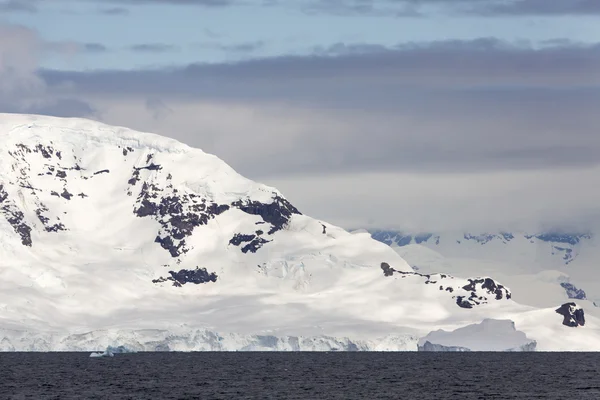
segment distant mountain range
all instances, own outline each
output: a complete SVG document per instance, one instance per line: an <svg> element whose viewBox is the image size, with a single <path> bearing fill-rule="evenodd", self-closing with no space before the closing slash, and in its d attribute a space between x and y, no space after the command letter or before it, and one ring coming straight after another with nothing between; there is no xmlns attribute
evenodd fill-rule
<svg viewBox="0 0 600 400"><path fill-rule="evenodd" d="M597 236L590 232L540 232L536 233L512 232L479 233L459 232L431 233L409 233L397 230L369 230L373 238L394 248L417 270L440 267L452 273L477 273L485 263L485 273L503 277L510 274L509 281L516 276L541 274L540 279L546 281L551 280L556 286L560 286L568 298L581 300L591 299L600 304L600 269L596 268L600 260L600 244ZM414 249L419 246L431 250L426 256L424 250ZM536 296L544 296L542 292ZM434 263L432 257L436 259Z"/></svg>

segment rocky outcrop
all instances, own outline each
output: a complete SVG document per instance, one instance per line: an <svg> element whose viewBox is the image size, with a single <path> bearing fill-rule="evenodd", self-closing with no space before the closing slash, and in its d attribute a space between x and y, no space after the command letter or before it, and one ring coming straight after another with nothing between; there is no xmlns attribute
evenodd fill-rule
<svg viewBox="0 0 600 400"><path fill-rule="evenodd" d="M211 202L193 193L181 193L172 188L162 188L155 184L144 182L137 198L134 214L138 217L152 217L162 226L154 242L158 243L174 257L178 257L188 252L189 248L185 239L191 235L198 226L205 225L212 219L229 209L228 205ZM149 166L145 169L157 170ZM144 168L137 168L137 172Z"/></svg>
<svg viewBox="0 0 600 400"><path fill-rule="evenodd" d="M165 278L163 277L153 280L153 283L161 283L169 281L173 282L173 286L181 287L183 285L187 283L199 284L212 282L216 282L218 276L213 272L208 272L205 267L201 269L197 267L195 270L187 270L183 269L177 272L169 271L170 277Z"/></svg>
<svg viewBox="0 0 600 400"><path fill-rule="evenodd" d="M31 227L26 224L24 215L12 201L8 198L8 194L1 183L0 186L0 214L4 216L8 223L12 226L14 231L20 236L22 245L29 246L32 246L31 231Z"/></svg>
<svg viewBox="0 0 600 400"><path fill-rule="evenodd" d="M438 330L431 332L426 336L420 339L418 343L418 351L449 351L453 352L476 351L506 351L510 352L521 351L535 351L537 346L536 341L528 338L525 333L516 330L514 322L510 320L504 320L486 319L478 324L473 324L451 331Z"/></svg>
<svg viewBox="0 0 600 400"><path fill-rule="evenodd" d="M459 284L466 281L444 274L423 274L415 272L409 272L399 271L393 268L388 263L382 262L381 268L385 277L391 277L395 275L405 278L410 276L424 278L424 284L439 284L439 290L449 293L459 307L469 309L484 304L488 303L490 299L496 300L511 299L511 293L507 288L490 278L486 278L466 279L467 284Z"/></svg>
<svg viewBox="0 0 600 400"><path fill-rule="evenodd" d="M573 299L582 300L586 300L586 294L584 290L578 288L574 285L570 283L566 282L559 283L565 290L568 296L568 298Z"/></svg>
<svg viewBox="0 0 600 400"><path fill-rule="evenodd" d="M293 214L301 214L288 200L274 193L274 195L272 203L263 203L256 201L246 200L244 201L240 200L232 204L232 207L235 207L248 214L260 216L263 220L265 222L271 225L271 229L267 232L268 236L284 228Z"/></svg>
<svg viewBox="0 0 600 400"><path fill-rule="evenodd" d="M554 310L559 314L563 316L563 325L570 327L577 327L585 325L585 320L584 311L582 308L578 307L576 303L572 302L561 305L558 309Z"/></svg>

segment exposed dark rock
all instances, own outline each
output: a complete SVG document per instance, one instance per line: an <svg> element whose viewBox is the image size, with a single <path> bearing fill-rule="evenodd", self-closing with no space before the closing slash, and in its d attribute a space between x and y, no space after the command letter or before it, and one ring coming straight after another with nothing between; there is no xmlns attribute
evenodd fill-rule
<svg viewBox="0 0 600 400"><path fill-rule="evenodd" d="M241 249L243 253L247 253L249 251L253 253L256 253L262 246L270 241L263 238L258 237L254 239L251 242L244 246Z"/></svg>
<svg viewBox="0 0 600 400"><path fill-rule="evenodd" d="M162 238L158 235L155 239L155 242L160 244L162 248L166 250L170 253L172 257L177 257L188 252L187 248L184 247L185 243L184 241L175 244L170 236Z"/></svg>
<svg viewBox="0 0 600 400"><path fill-rule="evenodd" d="M237 246L244 242L248 242L252 241L255 237L255 235L236 234L231 240L230 238L229 244L231 244Z"/></svg>
<svg viewBox="0 0 600 400"><path fill-rule="evenodd" d="M174 286L180 287L187 283L201 284L203 283L216 282L218 277L215 272L208 272L205 267L201 269L197 267L195 270L187 270L183 269L178 272L169 271L170 277L165 278L161 277L152 281L154 283L160 283L168 281L172 281Z"/></svg>
<svg viewBox="0 0 600 400"><path fill-rule="evenodd" d="M65 187L62 193L61 192L61 197L65 198L65 199L69 200L71 199L73 195L72 194L68 192L66 188Z"/></svg>
<svg viewBox="0 0 600 400"><path fill-rule="evenodd" d="M133 173L132 178L129 179L128 184L133 186L134 185L140 180L139 175L139 170L137 169L135 169Z"/></svg>
<svg viewBox="0 0 600 400"><path fill-rule="evenodd" d="M492 234L487 234L487 233L479 235L472 235L467 233L467 234L462 235L465 240L473 240L477 242L482 245L487 243L497 237L496 235Z"/></svg>
<svg viewBox="0 0 600 400"><path fill-rule="evenodd" d="M79 197L84 198L89 197L89 196L82 192L83 193L78 194Z"/></svg>
<svg viewBox="0 0 600 400"><path fill-rule="evenodd" d="M586 298L586 294L584 290L580 289L579 289L572 284L564 282L559 284L565 289L565 290L569 298L572 299L585 300Z"/></svg>
<svg viewBox="0 0 600 400"><path fill-rule="evenodd" d="M22 245L32 247L31 233L31 229L25 222L24 214L20 211L15 203L8 198L8 194L1 183L0 186L0 213L4 216L8 223L12 226L14 231L20 236Z"/></svg>
<svg viewBox="0 0 600 400"><path fill-rule="evenodd" d="M39 153L41 153L43 157L48 159L51 158L54 153L54 151L52 147L48 146L44 146L41 144L37 144L35 148L34 152Z"/></svg>
<svg viewBox="0 0 600 400"><path fill-rule="evenodd" d="M66 178L67 174L66 175L66 171L60 170L56 172L56 176L60 178Z"/></svg>
<svg viewBox="0 0 600 400"><path fill-rule="evenodd" d="M382 262L381 265L381 269L383 270L384 276L388 277L393 275L395 271L388 263L384 262Z"/></svg>
<svg viewBox="0 0 600 400"><path fill-rule="evenodd" d="M468 279L469 284L460 287L445 286L445 290L443 285L438 286L440 291L444 290L453 294L454 290L461 289L471 293L469 296L455 296L457 305L464 308L471 308L477 305L486 304L488 299L484 294L494 294L496 300L511 299L510 291L502 285L496 283L493 279L487 278L481 278L479 279ZM453 280L453 277L445 274L423 274L415 272L407 272L395 270L387 262L382 262L381 267L385 277L390 277L396 274L401 275L403 278L409 276L416 276L425 278L424 284L436 284L441 280ZM480 290L484 290L486 293L479 293ZM481 285L480 289L477 285Z"/></svg>
<svg viewBox="0 0 600 400"><path fill-rule="evenodd" d="M570 327L584 326L585 324L584 310L578 307L574 302L562 304L558 309L554 310L559 314L563 316L563 325Z"/></svg>
<svg viewBox="0 0 600 400"><path fill-rule="evenodd" d="M134 168L138 171L143 170L157 171L162 169L163 168L159 165L153 163L143 167L136 167Z"/></svg>
<svg viewBox="0 0 600 400"><path fill-rule="evenodd" d="M465 300L465 297L463 296L457 296L456 299L456 303L459 307L469 309L473 308L473 304L469 301Z"/></svg>
<svg viewBox="0 0 600 400"><path fill-rule="evenodd" d="M175 194L174 190L168 195L163 195L165 191L155 185L144 182L137 200L138 206L133 210L137 217L153 217L160 223L161 228L155 240L175 258L189 251L186 245L185 238L191 235L196 227L207 224L212 219L229 209L229 205L221 205L214 203L207 204L205 199L198 200L198 196L193 194Z"/></svg>
<svg viewBox="0 0 600 400"><path fill-rule="evenodd" d="M548 242L564 243L566 244L575 245L579 243L583 239L591 239L591 234L587 233L583 234L579 233L574 234L558 233L554 233L550 232L546 233L534 235L529 235L525 237L529 239L534 237L540 240Z"/></svg>
<svg viewBox="0 0 600 400"><path fill-rule="evenodd" d="M482 284L482 288L486 290L488 294L495 294L496 300L501 300L505 295L507 299L511 299L511 294L507 291L503 285L497 284L493 279L489 278L483 279L468 279L469 283L462 288L467 291L476 291L476 284Z"/></svg>
<svg viewBox="0 0 600 400"><path fill-rule="evenodd" d="M250 252L254 253L264 245L264 244L270 242L263 238L252 235L237 234L230 240L229 244L236 246L240 246L243 243L249 243L242 247L241 251L244 253ZM262 233L262 231L258 231Z"/></svg>
<svg viewBox="0 0 600 400"><path fill-rule="evenodd" d="M35 211L38 218L43 225L46 232L50 232L67 231L66 227L60 222L52 224L50 223L50 219L43 214L43 213L48 211L48 208L44 204L40 204L39 207ZM58 222L60 220L57 218Z"/></svg>
<svg viewBox="0 0 600 400"><path fill-rule="evenodd" d="M105 170L101 170L93 173L95 174L93 175L98 175L104 173L108 173L111 171L107 169L103 169Z"/></svg>
<svg viewBox="0 0 600 400"><path fill-rule="evenodd" d="M270 235L284 228L293 214L301 214L290 202L276 194L272 203L267 204L256 201L247 200L245 201L240 200L236 202L232 203L232 207L238 208L242 211L248 214L260 216L267 223L271 224L271 229L267 232Z"/></svg>
<svg viewBox="0 0 600 400"><path fill-rule="evenodd" d="M51 191L51 195L53 196L60 197L60 194L59 193L55 191Z"/></svg>
<svg viewBox="0 0 600 400"><path fill-rule="evenodd" d="M321 224L323 229L322 232L322 234L326 234L326 225L322 224Z"/></svg>
<svg viewBox="0 0 600 400"><path fill-rule="evenodd" d="M230 206L225 204L219 205L215 203L211 203L206 209L207 213L214 215L219 215L226 211L230 209Z"/></svg>

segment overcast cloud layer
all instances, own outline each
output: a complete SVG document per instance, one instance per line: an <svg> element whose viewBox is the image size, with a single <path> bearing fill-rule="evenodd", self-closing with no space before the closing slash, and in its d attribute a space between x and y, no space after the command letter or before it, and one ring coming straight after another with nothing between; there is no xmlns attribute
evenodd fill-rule
<svg viewBox="0 0 600 400"><path fill-rule="evenodd" d="M346 227L391 227L415 230L465 229L488 230L521 228L531 230L545 228L586 229L598 222L600 163L600 45L580 44L560 39L541 46L522 42L509 43L492 38L464 41L452 40L429 43L401 43L393 47L361 43L339 43L305 56L285 56L219 64L200 64L152 70L69 72L39 69L38 59L47 52L73 53L89 51L83 44L46 42L30 29L6 25L0 28L0 110L67 116L82 116L170 136L218 155L245 176L277 186L304 212ZM541 3L521 1L519 7L543 9ZM169 47L140 47L135 51L165 51ZM587 7L585 2L564 1L578 7ZM476 1L464 1L460 4L476 6Z"/></svg>
<svg viewBox="0 0 600 400"><path fill-rule="evenodd" d="M337 15L359 15L363 14L389 16L391 12L400 17L421 17L433 11L467 15L475 15L491 17L497 16L558 15L581 15L600 14L600 3L595 0L284 0L145 0L76 0L111 6L102 10L106 13L114 15L121 15L129 13L126 7L149 5L166 5L208 7L214 8L240 6L287 7L301 9L308 13L327 13ZM37 12L42 4L42 0L0 0L0 12ZM74 0L44 0L45 4L49 2L63 4L76 1Z"/></svg>

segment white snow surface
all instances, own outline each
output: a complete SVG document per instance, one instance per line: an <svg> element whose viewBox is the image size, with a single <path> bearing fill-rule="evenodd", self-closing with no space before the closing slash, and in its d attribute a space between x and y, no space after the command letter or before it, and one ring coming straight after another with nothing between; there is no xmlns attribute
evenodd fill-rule
<svg viewBox="0 0 600 400"><path fill-rule="evenodd" d="M586 327L568 328L561 324L563 317L553 312L560 304L538 308L478 291L487 300L469 310L456 306L456 296L468 296L466 279L449 277L442 283L455 291L440 290L440 283L419 275L384 275L380 266L384 261L397 271L413 272L408 263L390 247L371 239L367 232L351 234L342 229L300 214L291 214L282 228L269 234L270 224L260 215L254 215L232 205L238 201L270 204L285 198L275 189L246 179L216 157L167 138L86 120L0 113L0 351L99 350L122 345L135 350L417 350L417 339L435 329L453 330L489 318L514 320L516 327L538 342L538 350L600 350L600 320L586 313ZM200 199L207 204L228 205L229 209L210 216L181 241L164 228L178 224L177 219L201 203ZM216 282L174 286L172 281L152 282L170 276L169 271L192 270L198 267L217 274ZM175 206L163 217L135 215L145 199L157 202L183 195L197 198ZM254 234L259 229L267 241L254 253L229 242L236 234ZM185 250L174 256L154 240L170 237ZM30 229L30 245L23 244L22 227ZM143 186L154 188L145 198Z"/></svg>

